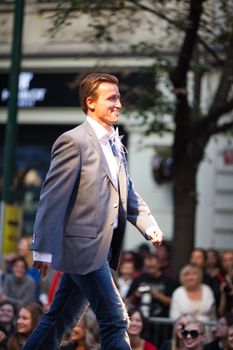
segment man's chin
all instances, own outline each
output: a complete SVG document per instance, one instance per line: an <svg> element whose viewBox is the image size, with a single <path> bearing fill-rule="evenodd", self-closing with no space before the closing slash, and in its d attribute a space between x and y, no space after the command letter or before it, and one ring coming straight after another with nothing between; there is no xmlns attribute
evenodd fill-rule
<svg viewBox="0 0 233 350"><path fill-rule="evenodd" d="M112 124L114 124L118 123L119 117L119 115L115 117L112 119Z"/></svg>

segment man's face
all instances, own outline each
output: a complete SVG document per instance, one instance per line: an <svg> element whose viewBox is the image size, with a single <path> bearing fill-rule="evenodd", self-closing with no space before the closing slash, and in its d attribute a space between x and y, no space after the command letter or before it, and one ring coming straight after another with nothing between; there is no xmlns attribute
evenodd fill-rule
<svg viewBox="0 0 233 350"><path fill-rule="evenodd" d="M206 263L205 258L202 252L197 250L192 252L190 262L195 265L201 267L199 268L204 268Z"/></svg>
<svg viewBox="0 0 233 350"><path fill-rule="evenodd" d="M147 257L144 261L143 268L144 266L144 271L150 275L152 276L156 276L159 273L160 269L159 261L156 258L152 259L147 259Z"/></svg>
<svg viewBox="0 0 233 350"><path fill-rule="evenodd" d="M87 98L88 111L88 115L89 115L99 122L101 125L107 129L109 129L110 125L115 124L118 122L121 106L119 89L117 85L108 82L104 82L99 85L97 92L97 98L94 100L90 97Z"/></svg>
<svg viewBox="0 0 233 350"><path fill-rule="evenodd" d="M132 277L135 271L134 264L132 262L128 261L129 262L125 261L127 262L123 262L120 267L120 275L126 277Z"/></svg>
<svg viewBox="0 0 233 350"><path fill-rule="evenodd" d="M228 328L226 319L224 318L226 317L221 317L223 318L220 318L216 326L215 335L218 338L224 338L226 337Z"/></svg>
<svg viewBox="0 0 233 350"><path fill-rule="evenodd" d="M20 279L24 277L26 273L26 271L25 266L23 262L19 260L20 261L16 261L13 266L12 269L13 274L15 278Z"/></svg>
<svg viewBox="0 0 233 350"><path fill-rule="evenodd" d="M225 272L229 272L232 268L233 266L233 252L225 252L224 254L223 252L222 259L222 266Z"/></svg>

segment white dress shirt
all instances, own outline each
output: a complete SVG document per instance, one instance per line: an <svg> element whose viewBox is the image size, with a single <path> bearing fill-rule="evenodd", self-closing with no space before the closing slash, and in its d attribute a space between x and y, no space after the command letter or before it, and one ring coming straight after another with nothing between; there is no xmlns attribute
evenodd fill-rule
<svg viewBox="0 0 233 350"><path fill-rule="evenodd" d="M86 120L91 126L95 132L107 161L111 175L113 181L117 189L118 187L118 167L117 162L110 145L109 140L115 132L115 130L112 126L112 132L110 133L99 123L94 119L88 116L87 115ZM37 251L33 251L33 261L41 261L51 263L52 259L52 254ZM147 236L150 236L152 232L160 230L156 222L154 226L148 228L146 232ZM116 228L118 223L118 217L116 217L113 228Z"/></svg>
<svg viewBox="0 0 233 350"><path fill-rule="evenodd" d="M118 171L116 159L113 153L112 149L110 145L109 140L115 133L115 130L112 126L112 132L110 133L100 124L94 119L88 116L87 115L86 122L87 120L92 127L95 132L98 139L108 164L112 179L116 187L118 187L118 180L117 182Z"/></svg>

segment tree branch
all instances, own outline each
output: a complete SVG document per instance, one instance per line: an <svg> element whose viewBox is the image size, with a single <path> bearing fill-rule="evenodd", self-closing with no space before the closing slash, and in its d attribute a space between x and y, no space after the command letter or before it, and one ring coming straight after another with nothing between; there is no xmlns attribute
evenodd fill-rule
<svg viewBox="0 0 233 350"><path fill-rule="evenodd" d="M147 12L151 13L164 20L171 25L183 31L187 30L186 29L186 26L182 25L176 21L171 19L163 13L160 11L150 7L148 7L144 4L139 3L138 0L136 3L135 0L128 0L128 2L130 2L137 6L140 9ZM204 48L206 51L210 53L217 62L217 63L221 65L223 64L223 60L219 58L215 51L201 38L199 34L197 34L197 38L200 43Z"/></svg>
<svg viewBox="0 0 233 350"><path fill-rule="evenodd" d="M175 115L176 128L175 135L175 139L180 141L184 140L186 134L189 132L191 119L190 108L188 104L187 97L187 74L189 70L197 40L197 34L199 26L201 16L203 9L203 2L206 0L191 0L189 13L188 18L188 23L190 23L186 30L184 40L179 54L178 61L176 68L172 71L170 75L170 79L174 86L177 99L177 103ZM180 145L175 142L174 147L179 150Z"/></svg>
<svg viewBox="0 0 233 350"><path fill-rule="evenodd" d="M226 59L223 68L222 73L218 87L214 97L213 102L210 108L210 113L208 114L214 113L215 110L220 106L221 106L227 101L230 88L233 82L233 34L231 38L229 41L229 46L226 52Z"/></svg>
<svg viewBox="0 0 233 350"><path fill-rule="evenodd" d="M217 126L217 125L210 130L210 135L218 134L219 133L224 132L231 129L233 130L233 121L230 122L226 123L225 123L221 125Z"/></svg>
<svg viewBox="0 0 233 350"><path fill-rule="evenodd" d="M224 61L223 61L211 47L205 43L205 41L199 36L201 35L197 35L198 40L200 43L206 50L208 52L213 56L216 61L217 61L218 65L222 66Z"/></svg>
<svg viewBox="0 0 233 350"><path fill-rule="evenodd" d="M151 13L160 18L164 20L171 25L180 30L184 31L186 30L186 26L170 18L159 9L156 9L146 5L139 0L138 1L132 0L127 0L118 6L116 0L113 1L112 5L110 0L107 8L105 2L102 6L101 3L96 4L92 2L91 7L85 0L81 1L66 0L60 1L58 2L57 11L53 16L55 28L50 29L50 33L55 33L68 19L73 12L78 11L91 14L98 12L109 10L114 13L118 11L127 10L133 11L133 7L137 7L138 9L146 12ZM222 60L218 56L214 50L197 34L197 39L207 52L209 52L212 56L217 62L217 63L222 65Z"/></svg>
<svg viewBox="0 0 233 350"><path fill-rule="evenodd" d="M232 99L227 102L223 104L218 106L213 110L210 111L207 117L201 120L202 122L201 128L202 126L202 128L209 124L210 123L214 122L219 119L222 115L227 113L231 111L232 111L233 107L233 99Z"/></svg>
<svg viewBox="0 0 233 350"><path fill-rule="evenodd" d="M130 0L126 0L129 2L138 7L138 9L151 13L162 19L163 19L170 24L183 31L185 31L185 26L184 26L180 24L176 21L171 19L160 11L161 10L156 10L155 8L147 7L144 2L144 4L140 3L140 1Z"/></svg>
<svg viewBox="0 0 233 350"><path fill-rule="evenodd" d="M199 119L194 123L192 128L191 128L190 132L187 136L187 138L195 138L201 133L205 133L209 127L210 129L211 127L211 123L214 127L216 125L216 121L223 115L233 110L233 99L232 99L220 106L216 107L216 109L211 111L206 117Z"/></svg>
<svg viewBox="0 0 233 350"><path fill-rule="evenodd" d="M206 0L191 0L189 13L188 18L188 23L191 23L186 29L184 41L180 51L177 67L173 71L170 76L172 82L175 88L186 88L186 79L188 71L189 71L193 53L197 40L197 36L200 20L201 15L203 11L203 2Z"/></svg>

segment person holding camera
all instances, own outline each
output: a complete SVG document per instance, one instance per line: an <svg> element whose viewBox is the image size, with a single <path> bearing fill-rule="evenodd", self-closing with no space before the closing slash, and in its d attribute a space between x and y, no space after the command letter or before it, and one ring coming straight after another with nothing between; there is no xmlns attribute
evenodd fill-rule
<svg viewBox="0 0 233 350"><path fill-rule="evenodd" d="M140 307L145 317L154 316L167 316L169 308L173 288L171 280L163 276L160 270L160 264L158 259L155 255L151 253L144 260L143 268L143 272L141 275L134 279L130 287L127 295L127 299L128 303Z"/></svg>
<svg viewBox="0 0 233 350"><path fill-rule="evenodd" d="M172 291L174 290L172 281L163 275L160 270L160 264L158 258L152 253L146 257L145 256L143 267L143 272L139 277L135 278L131 285L126 298L127 305L136 306L140 308L145 318L154 317L167 317L171 298ZM161 325L149 325L147 330L148 334L148 339L155 343L159 346L165 339L165 335Z"/></svg>

